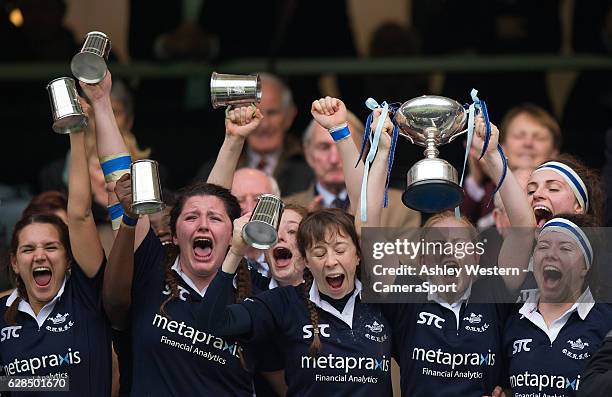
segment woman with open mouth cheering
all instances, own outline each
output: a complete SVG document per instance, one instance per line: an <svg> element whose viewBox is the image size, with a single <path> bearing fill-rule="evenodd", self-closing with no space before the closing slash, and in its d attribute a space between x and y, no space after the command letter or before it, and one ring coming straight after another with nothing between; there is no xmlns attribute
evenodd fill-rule
<svg viewBox="0 0 612 397"><path fill-rule="evenodd" d="M10 256L10 271L17 287L12 294L0 300L1 318L0 361L4 375L16 377L37 376L48 378L48 386L54 386L68 396L108 396L111 392L111 347L110 330L100 301L105 258L91 212L91 193L83 131L70 133L71 150L70 154L68 207L67 212L68 226L56 215L30 215L17 222L13 233ZM43 389L35 388L29 395L39 394Z"/></svg>
<svg viewBox="0 0 612 397"><path fill-rule="evenodd" d="M507 384L515 394L536 394L540 393L568 397L576 396L580 387L581 375L589 359L599 347L607 333L612 327L612 309L608 303L596 303L597 293L596 283L604 285L598 273L598 267L596 239L588 236L597 223L586 215L559 215L545 223L540 230L533 253L533 271L538 288L538 294L532 294L524 304L516 308L508 321L504 334L504 349L509 359L509 378Z"/></svg>
<svg viewBox="0 0 612 397"><path fill-rule="evenodd" d="M361 255L353 217L338 209L328 209L312 213L302 220L297 231L297 245L306 262L303 285L272 289L240 304L227 305L234 273L246 249L240 231L248 219L248 214L235 222L232 245L221 269L209 287L210 304L201 305L200 316L201 325L221 335L236 336L245 341L256 341L275 336L284 356L288 395L318 396L323 395L353 395L358 396L391 395L390 369L391 335L389 327L377 305L362 303L360 295L362 284L356 276ZM384 177L386 164L381 163L371 169L373 177Z"/></svg>

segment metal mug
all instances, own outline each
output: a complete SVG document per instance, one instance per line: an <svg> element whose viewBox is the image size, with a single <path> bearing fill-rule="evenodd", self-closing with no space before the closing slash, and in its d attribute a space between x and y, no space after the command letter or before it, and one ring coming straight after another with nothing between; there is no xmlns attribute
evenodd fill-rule
<svg viewBox="0 0 612 397"><path fill-rule="evenodd" d="M235 106L246 105L260 102L262 94L261 89L261 83L259 75L242 75L220 74L213 71L210 82L211 102L214 109L224 106Z"/></svg>
<svg viewBox="0 0 612 397"><path fill-rule="evenodd" d="M407 187L402 196L402 200L405 205L416 210L429 213L438 212L456 207L462 202L464 195L463 189L459 185L457 170L449 162L437 157L439 153L437 147L450 142L467 130L464 129L467 119L467 112L461 104L454 100L442 96L426 95L409 100L402 104L395 114L394 121L399 128L399 134L408 139L411 143L426 147L424 154L426 158L416 163L409 171L407 175Z"/></svg>
<svg viewBox="0 0 612 397"><path fill-rule="evenodd" d="M72 58L71 65L72 72L75 77L84 83L93 84L100 82L105 76L107 71L107 67L106 63L111 49L111 42L107 35L101 32L93 31L86 35L81 51Z"/></svg>
<svg viewBox="0 0 612 397"><path fill-rule="evenodd" d="M83 130L87 125L88 120L87 116L84 112L79 101L74 79L67 77L60 77L49 82L46 88L48 92L50 101L53 120L52 128L56 133L65 134Z"/></svg>
<svg viewBox="0 0 612 397"><path fill-rule="evenodd" d="M152 214L163 210L165 206L162 196L160 179L159 178L158 163L153 160L138 160L132 163L130 168L132 188L132 203L131 208L134 213L139 214Z"/></svg>
<svg viewBox="0 0 612 397"><path fill-rule="evenodd" d="M278 235L277 231L284 208L284 204L278 196L271 194L263 194L259 196L258 201L252 213L248 223L243 227L242 236L245 242L250 246L257 249L268 249L275 245L278 239Z"/></svg>

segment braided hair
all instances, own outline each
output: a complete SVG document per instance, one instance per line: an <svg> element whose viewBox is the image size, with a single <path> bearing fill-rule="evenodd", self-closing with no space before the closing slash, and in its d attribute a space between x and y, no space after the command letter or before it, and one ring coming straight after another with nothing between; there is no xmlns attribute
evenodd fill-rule
<svg viewBox="0 0 612 397"><path fill-rule="evenodd" d="M341 209L323 209L309 214L303 219L298 228L297 241L300 252L303 257L307 259L306 251L320 241L324 241L329 232L335 232L349 237L355 246L358 257L361 258L361 253L358 236L354 224L354 217ZM313 339L309 348L309 354L313 357L317 356L322 350L322 344L320 339L319 322L319 315L316 307L310 299L310 290L315 279L307 266L304 271L303 297L308 310L311 324L313 328ZM357 267L356 275L360 271Z"/></svg>

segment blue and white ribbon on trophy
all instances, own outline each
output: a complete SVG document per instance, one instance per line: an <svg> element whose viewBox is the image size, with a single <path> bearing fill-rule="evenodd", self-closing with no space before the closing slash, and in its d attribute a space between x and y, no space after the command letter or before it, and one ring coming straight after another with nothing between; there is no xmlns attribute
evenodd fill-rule
<svg viewBox="0 0 612 397"><path fill-rule="evenodd" d="M393 117L395 113L399 108L401 104L390 104L383 102L380 106L377 101L372 98L368 98L365 105L371 110L383 108L374 131L370 131L373 118L373 112L368 116L365 127L365 131L362 142L358 162L362 160L368 141L370 142L370 148L365 158L363 179L362 180L360 218L364 223L367 219L367 183L370 167L376 155L380 138L385 120L388 115L393 122ZM491 126L488 114L486 103L477 97L478 90L472 89L471 93L472 104L466 106L468 112L467 141L462 172L460 180L459 187L463 187L465 170L472 143L476 117L478 113L482 113L485 123L486 129L483 147L478 160L483 158L489 146L491 135ZM399 133L397 124L393 123L394 125L388 163L388 168L384 199L384 207L386 208L388 204L388 189L393 160ZM503 167L503 171L496 188L489 200L489 205L495 194L500 188L506 176L507 170L507 161L501 145L498 142L497 149L501 156ZM455 210L456 217L460 216L459 206Z"/></svg>
<svg viewBox="0 0 612 397"><path fill-rule="evenodd" d="M368 98L365 103L368 108L373 111L378 108L383 108L377 123L376 127L373 133L371 131L371 126L373 119L373 113L370 114L367 119L358 162L363 158L368 139L370 143L370 148L365 158L364 171L360 199L361 203L360 216L364 223L367 219L367 183L370 167L376 155L380 138L385 120L388 115L391 121L400 104L389 104L385 101L380 106L377 101L372 98ZM385 186L384 203L384 208L388 207L388 189L396 145L399 133L397 126L393 123L394 127L391 139L391 144L388 163L387 177Z"/></svg>
<svg viewBox="0 0 612 397"><path fill-rule="evenodd" d="M483 147L479 156L479 160L483 158L488 148L491 135L491 124L489 119L487 107L485 101L481 100L477 97L478 92L476 89L472 89L470 93L473 102L468 106L468 121L466 150L464 157L463 167L459 184L460 187L463 187L466 166L472 143L475 120L478 111L483 115L486 128ZM497 149L502 159L503 171L499 181L494 191L491 196L487 205L489 206L495 195L500 188L506 176L507 170L507 162L505 154L500 144L498 142ZM460 217L460 211L459 207L455 207L455 213L456 217Z"/></svg>

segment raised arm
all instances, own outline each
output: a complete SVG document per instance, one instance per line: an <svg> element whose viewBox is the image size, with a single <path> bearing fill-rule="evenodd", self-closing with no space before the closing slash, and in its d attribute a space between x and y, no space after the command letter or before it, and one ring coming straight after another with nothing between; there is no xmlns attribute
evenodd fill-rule
<svg viewBox="0 0 612 397"><path fill-rule="evenodd" d="M393 131L393 125L388 116L383 125L383 129L381 134L377 152L369 172L367 188L367 216L366 223L361 226L367 227L379 227L381 223L381 217L384 204L384 194L386 185L388 170L388 164L391 142L391 135ZM382 113L382 109L375 109L373 119L371 124L374 129ZM361 218L356 216L356 225L358 228Z"/></svg>
<svg viewBox="0 0 612 397"><path fill-rule="evenodd" d="M134 244L136 232L135 227L122 221L111 250L105 271L103 285L103 305L112 327L116 329L125 329L128 322L131 303L131 294L134 271ZM138 219L137 215L130 213L132 199L131 190L131 179L129 174L124 174L117 182L115 188L116 196L119 200L128 219Z"/></svg>
<svg viewBox="0 0 612 397"><path fill-rule="evenodd" d="M505 286L511 291L516 291L521 287L526 274L523 270L527 269L531 254L536 222L525 191L518 182L509 168L507 174L499 192L512 228L504 239L499 255L498 267L519 269L520 276L504 275ZM494 181L499 181L503 171L503 165L501 156L497 149L499 131L497 127L492 124L490 141L487 152L483 158L485 169ZM484 120L480 116L476 121L473 144L476 150L480 152L483 146L485 131Z"/></svg>
<svg viewBox="0 0 612 397"><path fill-rule="evenodd" d="M233 178L245 141L249 134L257 128L263 116L260 110L251 105L247 107L242 107L230 110L227 114L225 122L226 133L225 138L214 165L206 182L216 184L231 190Z"/></svg>
<svg viewBox="0 0 612 397"><path fill-rule="evenodd" d="M100 269L104 256L104 252L98 234L91 210L92 196L85 145L84 132L75 132L70 134L70 146L71 144L69 167L68 196L68 206L67 211L70 240L73 256L87 277L94 277Z"/></svg>
<svg viewBox="0 0 612 397"><path fill-rule="evenodd" d="M345 177L345 182L350 202L358 204L364 167L362 161L356 166L359 156L359 152L352 139L350 139L350 135L346 135L346 137L341 139L335 140L343 165L343 170ZM313 101L311 108L311 113L313 117L320 125L331 133L335 132L339 132L346 126L348 129L348 119L347 110L344 104L340 99L328 97ZM356 210L358 208L352 204L351 207Z"/></svg>
<svg viewBox="0 0 612 397"><path fill-rule="evenodd" d="M111 104L110 93L112 82L110 71L107 71L106 75L102 81L96 84L79 83L92 104L96 126L96 140L98 156L102 167L104 171L109 193L109 208L119 203L114 191L115 182L123 175L129 172L129 166L131 162L130 155L116 122ZM147 234L149 229L149 222L148 217L141 217L136 232L134 250L136 250ZM113 223L113 229L117 230L122 219L118 216Z"/></svg>
<svg viewBox="0 0 612 397"><path fill-rule="evenodd" d="M252 328L253 322L251 316L245 307L239 304L228 304L234 295L233 288L233 279L236 271L247 250L247 246L242 237L242 229L249 219L251 214L250 212L234 221L232 242L222 266L208 288L205 301L199 309L198 320L203 328L221 336L229 335L239 337L248 335Z"/></svg>

